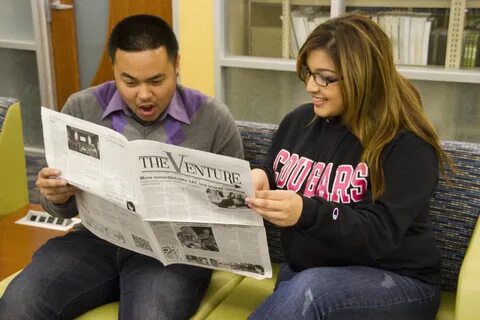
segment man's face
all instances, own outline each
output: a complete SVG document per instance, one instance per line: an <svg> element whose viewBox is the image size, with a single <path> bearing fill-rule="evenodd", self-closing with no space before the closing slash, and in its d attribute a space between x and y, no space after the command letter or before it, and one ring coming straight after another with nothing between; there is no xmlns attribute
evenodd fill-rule
<svg viewBox="0 0 480 320"><path fill-rule="evenodd" d="M176 79L179 57L176 62L169 60L167 53L166 48L163 46L156 49L136 52L128 52L120 50L116 50L115 61L113 66L114 76L117 88L121 96L132 112L140 119L147 122L152 122L156 120L168 106L176 90Z"/></svg>

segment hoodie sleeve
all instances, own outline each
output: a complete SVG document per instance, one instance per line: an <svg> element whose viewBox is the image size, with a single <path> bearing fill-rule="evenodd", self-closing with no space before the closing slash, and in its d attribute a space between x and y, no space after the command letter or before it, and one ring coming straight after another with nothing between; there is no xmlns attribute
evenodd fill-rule
<svg viewBox="0 0 480 320"><path fill-rule="evenodd" d="M349 206L338 203L327 201L322 198L303 198L303 211L297 224L286 231L289 235L289 240L286 246L288 256L300 256L311 250L321 252L323 257L336 261L347 259L351 263L366 263L379 260L389 255L398 249L407 231L415 221L427 219L429 199L437 183L438 177L438 165L436 153L430 145L413 134L402 134L385 149L384 156L385 194L374 202L372 202L370 193L359 203ZM314 240L315 250L293 245L295 239L300 237ZM305 249L307 252L292 252Z"/></svg>

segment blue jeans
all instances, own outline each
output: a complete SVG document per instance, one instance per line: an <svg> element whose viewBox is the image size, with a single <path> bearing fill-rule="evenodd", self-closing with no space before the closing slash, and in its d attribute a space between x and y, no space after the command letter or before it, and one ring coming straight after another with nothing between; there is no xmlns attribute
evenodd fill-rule
<svg viewBox="0 0 480 320"><path fill-rule="evenodd" d="M399 320L434 319L440 303L440 289L436 286L430 285L423 282L388 271L364 266L330 267L314 268L305 270L301 272L294 272L287 265L282 264L274 293L256 309L249 319L253 320L282 319L303 319L356 320L361 319L376 320Z"/></svg>
<svg viewBox="0 0 480 320"><path fill-rule="evenodd" d="M0 319L5 320L36 319L71 319L95 307L114 301L120 300L119 319L188 319L196 310L209 284L211 273L209 269L179 264L165 266L155 259L120 248L95 236L87 230L83 228L61 237L50 240L35 253L30 264L11 282L0 301Z"/></svg>

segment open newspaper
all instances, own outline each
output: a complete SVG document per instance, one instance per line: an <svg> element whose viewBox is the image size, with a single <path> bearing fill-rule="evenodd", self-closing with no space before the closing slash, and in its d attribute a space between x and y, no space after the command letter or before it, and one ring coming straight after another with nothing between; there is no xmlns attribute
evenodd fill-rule
<svg viewBox="0 0 480 320"><path fill-rule="evenodd" d="M266 234L262 218L246 206L245 197L253 195L253 184L251 180L249 162L239 159L147 140L128 141L124 136L111 129L42 107L42 119L46 158L48 166L61 170L63 178L80 190L76 195L77 206L83 225L99 237L124 248L156 258L165 265L179 263L229 271L259 279L271 277L272 272L267 245Z"/></svg>

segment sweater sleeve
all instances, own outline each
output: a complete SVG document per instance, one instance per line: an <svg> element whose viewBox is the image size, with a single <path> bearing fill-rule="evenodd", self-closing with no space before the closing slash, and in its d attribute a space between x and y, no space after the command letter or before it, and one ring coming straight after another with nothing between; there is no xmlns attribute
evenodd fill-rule
<svg viewBox="0 0 480 320"><path fill-rule="evenodd" d="M74 196L69 199L66 204L60 205L56 205L49 201L44 197L42 196L40 200L41 200L41 204L45 211L49 213L50 215L61 218L70 218L75 217L78 213L78 211L75 198Z"/></svg>
<svg viewBox="0 0 480 320"><path fill-rule="evenodd" d="M402 134L385 149L384 156L385 194L373 203L369 191L362 201L352 206L327 201L322 198L309 198L303 197L303 210L297 225L289 229L291 241L298 237L306 237L315 241L315 250L322 253L322 256L333 261L348 259L349 262L366 263L379 260L393 253L400 245L408 229L412 226L413 222L427 219L429 199L438 180L438 165L436 153L432 147L424 141L412 134ZM287 251L300 250L291 243L286 245ZM287 255L300 256L309 252L287 252Z"/></svg>

